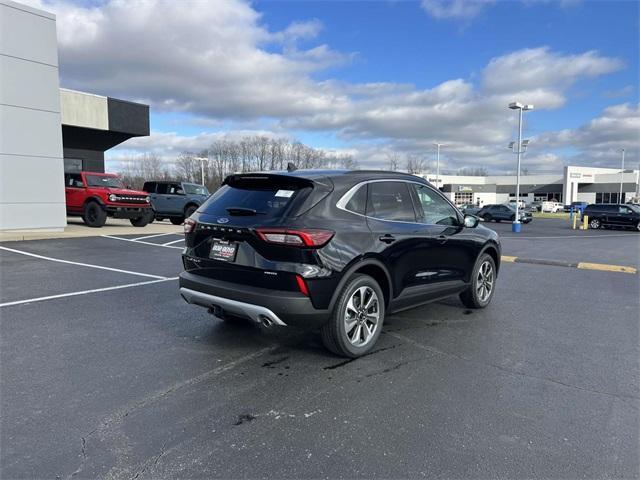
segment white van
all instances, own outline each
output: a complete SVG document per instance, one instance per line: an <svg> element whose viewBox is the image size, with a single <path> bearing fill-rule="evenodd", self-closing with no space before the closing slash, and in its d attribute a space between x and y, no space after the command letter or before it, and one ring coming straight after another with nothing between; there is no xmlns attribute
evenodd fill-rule
<svg viewBox="0 0 640 480"><path fill-rule="evenodd" d="M541 211L544 212L552 213L563 212L564 210L564 204L558 202L544 201L541 206Z"/></svg>

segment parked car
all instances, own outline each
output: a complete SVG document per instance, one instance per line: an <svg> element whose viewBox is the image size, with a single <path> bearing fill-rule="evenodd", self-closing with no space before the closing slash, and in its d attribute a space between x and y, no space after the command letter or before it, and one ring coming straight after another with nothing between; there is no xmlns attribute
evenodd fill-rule
<svg viewBox="0 0 640 480"><path fill-rule="evenodd" d="M582 213L587 206L589 202L574 201L576 202L573 202L569 205L564 205L564 211L567 212L578 212Z"/></svg>
<svg viewBox="0 0 640 480"><path fill-rule="evenodd" d="M527 211L534 212L540 212L542 209L542 202L538 201L534 201L528 206Z"/></svg>
<svg viewBox="0 0 640 480"><path fill-rule="evenodd" d="M298 170L290 173L237 174L227 177L222 186L185 222L186 248L183 254L184 271L180 275L180 293L187 302L207 308L209 312L221 318L246 317L265 326L286 325L319 328L326 348L339 355L357 357L370 352L379 336L386 315L453 295L459 295L463 304L470 308L486 308L493 296L500 264L500 243L496 232L478 224L477 217L463 215L448 199L424 179L411 175L391 172Z"/></svg>
<svg viewBox="0 0 640 480"><path fill-rule="evenodd" d="M464 214L471 215L477 215L477 212L480 211L481 207L475 204L463 204L458 207Z"/></svg>
<svg viewBox="0 0 640 480"><path fill-rule="evenodd" d="M523 200L519 200L518 204L519 208L519 209L524 210L526 209L526 202ZM509 206L511 206L515 211L515 206L516 202L515 200L511 200L508 202Z"/></svg>
<svg viewBox="0 0 640 480"><path fill-rule="evenodd" d="M551 213L563 212L564 210L564 204L563 204L559 202L548 201L544 201L541 206L541 210L542 212Z"/></svg>
<svg viewBox="0 0 640 480"><path fill-rule="evenodd" d="M150 206L150 196L145 192L125 188L121 180L117 175L104 173L91 172L65 173L65 194L67 215L74 216L81 216L85 224L90 227L101 227L105 224L108 217L129 219L132 225L138 227L145 227L153 218L153 212Z"/></svg>
<svg viewBox="0 0 640 480"><path fill-rule="evenodd" d="M477 214L477 216L488 222L493 221L498 222L505 221L509 221L513 222L515 219L515 205L494 204L492 205L488 205L482 208ZM533 217L531 213L519 209L519 219L521 223L528 223L532 221Z"/></svg>
<svg viewBox="0 0 640 480"><path fill-rule="evenodd" d="M633 228L640 231L640 207L634 205L624 204L589 204L583 212L582 218L588 216L589 227L595 229L607 227Z"/></svg>
<svg viewBox="0 0 640 480"><path fill-rule="evenodd" d="M160 181L149 181L144 183L143 189L149 193L151 200L151 204L155 214L155 219L160 220L167 218L175 225L179 225L183 223L184 219L192 215L195 211L206 199L209 195L207 188L202 185L184 182Z"/></svg>

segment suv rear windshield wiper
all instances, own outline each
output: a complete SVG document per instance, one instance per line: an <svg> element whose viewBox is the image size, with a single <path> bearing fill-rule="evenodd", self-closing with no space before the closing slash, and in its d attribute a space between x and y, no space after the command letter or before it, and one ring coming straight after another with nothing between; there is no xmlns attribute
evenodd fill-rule
<svg viewBox="0 0 640 480"><path fill-rule="evenodd" d="M230 215L247 216L251 216L259 214L265 214L264 212L260 212L254 209L242 207L227 207L226 210Z"/></svg>

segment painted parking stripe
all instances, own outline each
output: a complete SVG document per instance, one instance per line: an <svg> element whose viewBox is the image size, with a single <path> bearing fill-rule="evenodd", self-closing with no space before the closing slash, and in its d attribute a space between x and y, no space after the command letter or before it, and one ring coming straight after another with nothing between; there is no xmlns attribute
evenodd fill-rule
<svg viewBox="0 0 640 480"><path fill-rule="evenodd" d="M555 236L524 236L506 235L502 235L500 238L501 241L505 239L512 239L516 240L525 239L531 240L538 239L592 239L594 238L605 239L613 237L628 237L634 233L631 232L627 234L612 234L590 235L582 235L578 234L574 235L571 234Z"/></svg>
<svg viewBox="0 0 640 480"><path fill-rule="evenodd" d="M162 246L168 246L176 243L183 242L184 240L184 238L183 238L176 240L172 241L162 244Z"/></svg>
<svg viewBox="0 0 640 480"><path fill-rule="evenodd" d="M636 274L638 273L638 269L634 267L628 266L606 264L583 262L573 262L545 259L524 258L511 256L501 256L501 261L508 263L519 263L540 265L566 267L587 270L593 270L615 272L621 273Z"/></svg>
<svg viewBox="0 0 640 480"><path fill-rule="evenodd" d="M159 283L176 280L180 277L173 277L169 278L164 278L160 279L134 283L94 289L60 294L17 301L7 302L0 304L0 308L24 304L28 304L38 302L76 296L109 291L117 290L134 287Z"/></svg>
<svg viewBox="0 0 640 480"><path fill-rule="evenodd" d="M101 237L130 242L139 244L148 245L159 247L178 249L182 249L182 247L180 247L169 245L165 245L157 243L148 242L137 240L118 237L114 236L106 235L101 235Z"/></svg>
<svg viewBox="0 0 640 480"><path fill-rule="evenodd" d="M104 270L127 274L159 279L166 279L167 277L156 275L119 269L97 265L71 261L44 256L2 246L0 246L0 249L14 253L32 257L54 262L79 266Z"/></svg>
<svg viewBox="0 0 640 480"><path fill-rule="evenodd" d="M139 237L130 240L136 241L149 239L153 238L170 235L182 235L183 232L171 232L167 233L157 234Z"/></svg>
<svg viewBox="0 0 640 480"><path fill-rule="evenodd" d="M637 273L637 269L633 267L614 265L584 262L580 262L577 266L578 269L598 270L603 271L610 271L615 272L630 273L634 274Z"/></svg>

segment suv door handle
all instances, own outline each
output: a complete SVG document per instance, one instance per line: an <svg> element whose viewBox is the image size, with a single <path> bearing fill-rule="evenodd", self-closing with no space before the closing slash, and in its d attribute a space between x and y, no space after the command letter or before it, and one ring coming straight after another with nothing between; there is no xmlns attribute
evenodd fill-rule
<svg viewBox="0 0 640 480"><path fill-rule="evenodd" d="M385 243L390 244L394 242L396 240L395 237L389 234L385 234L385 235L379 237L379 240Z"/></svg>

